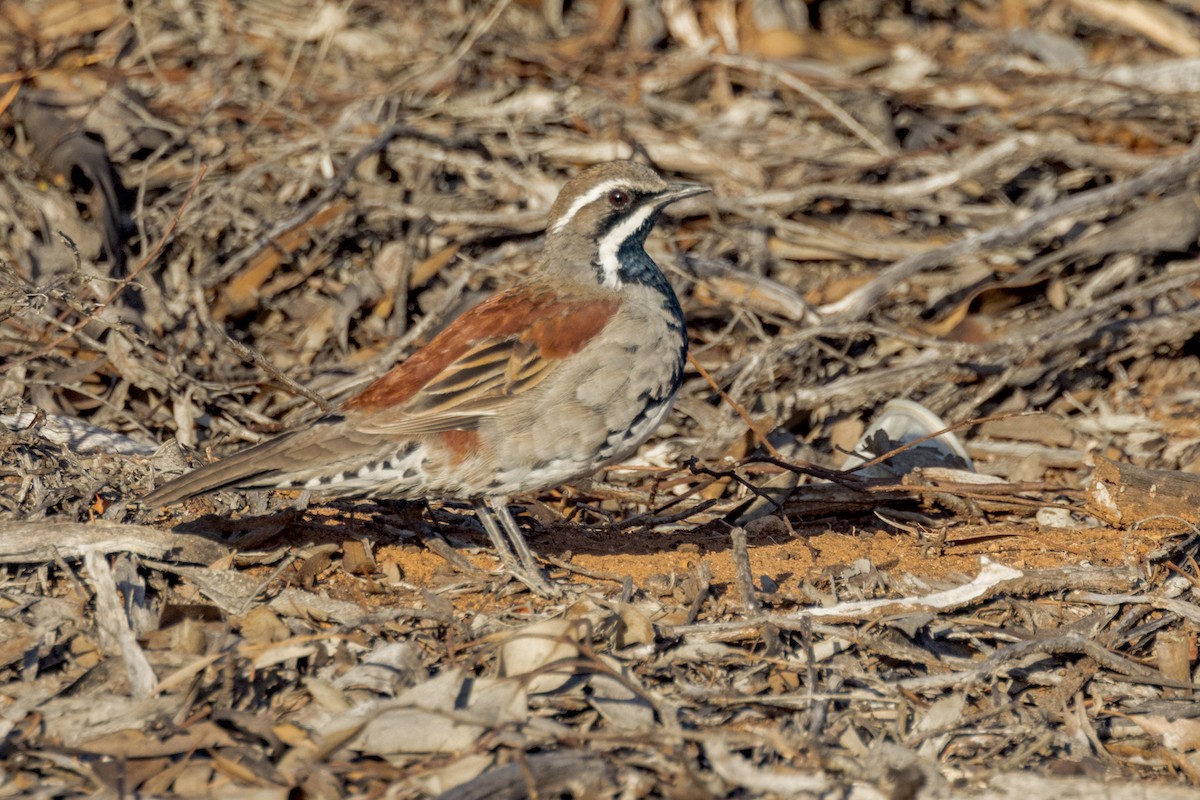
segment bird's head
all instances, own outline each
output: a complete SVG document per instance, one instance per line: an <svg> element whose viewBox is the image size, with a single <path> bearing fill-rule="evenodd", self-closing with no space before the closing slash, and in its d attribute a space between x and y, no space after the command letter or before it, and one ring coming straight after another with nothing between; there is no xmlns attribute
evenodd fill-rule
<svg viewBox="0 0 1200 800"><path fill-rule="evenodd" d="M647 269L643 248L646 237L664 208L671 203L710 190L701 184L669 183L648 167L632 162L610 162L591 167L573 178L564 185L549 214L544 261L549 268L577 269L590 267L599 283L614 290L626 283L639 281L639 273Z"/></svg>

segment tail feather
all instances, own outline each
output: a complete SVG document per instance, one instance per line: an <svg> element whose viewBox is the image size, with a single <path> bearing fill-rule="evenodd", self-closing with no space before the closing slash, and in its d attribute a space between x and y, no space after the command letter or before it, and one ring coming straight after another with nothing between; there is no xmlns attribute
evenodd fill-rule
<svg viewBox="0 0 1200 800"><path fill-rule="evenodd" d="M376 436L369 441L347 429L341 416L330 415L303 429L283 434L174 479L140 498L139 504L150 507L163 506L201 495L232 488L253 489L283 488L303 484L306 480L343 469L384 443Z"/></svg>
<svg viewBox="0 0 1200 800"><path fill-rule="evenodd" d="M284 480L284 473L271 462L276 461L279 450L286 446L291 434L286 434L251 447L232 456L199 468L167 482L139 499L141 505L155 507L168 505L197 496L231 488L271 488Z"/></svg>

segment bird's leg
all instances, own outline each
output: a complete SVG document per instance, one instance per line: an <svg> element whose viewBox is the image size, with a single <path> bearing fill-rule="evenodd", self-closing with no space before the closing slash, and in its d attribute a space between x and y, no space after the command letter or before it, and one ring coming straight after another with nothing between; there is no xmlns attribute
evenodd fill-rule
<svg viewBox="0 0 1200 800"><path fill-rule="evenodd" d="M543 578L540 568L515 521L502 498L489 498L485 500L475 500L474 505L477 516L487 532L494 548L509 571L518 577L537 593L544 596L553 596L554 592L552 588ZM504 528L503 534L496 520L497 515ZM512 551L515 546L517 557Z"/></svg>
<svg viewBox="0 0 1200 800"><path fill-rule="evenodd" d="M531 571L535 572L539 571L540 567L528 545L521 530L512 516L507 504L503 498L489 498L488 502L490 507L498 517L516 552L524 566Z"/></svg>
<svg viewBox="0 0 1200 800"><path fill-rule="evenodd" d="M517 566L517 562L508 540L501 532L488 506L483 500L475 500L474 505L477 517L487 532L494 548L503 563L510 568Z"/></svg>

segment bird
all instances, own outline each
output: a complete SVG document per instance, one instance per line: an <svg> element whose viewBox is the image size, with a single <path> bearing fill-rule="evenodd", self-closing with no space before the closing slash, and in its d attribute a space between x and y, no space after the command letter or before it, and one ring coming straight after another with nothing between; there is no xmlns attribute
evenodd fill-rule
<svg viewBox="0 0 1200 800"><path fill-rule="evenodd" d="M323 417L164 483L140 499L142 506L158 507L224 489L309 490L316 496L470 501L507 571L538 591L546 589L538 564L507 505L513 496L567 483L631 455L668 415L683 379L688 347L685 319L676 293L643 244L667 205L711 190L700 183L669 183L649 167L629 160L594 165L567 181L550 208L542 252L527 277L464 312L411 355Z"/></svg>

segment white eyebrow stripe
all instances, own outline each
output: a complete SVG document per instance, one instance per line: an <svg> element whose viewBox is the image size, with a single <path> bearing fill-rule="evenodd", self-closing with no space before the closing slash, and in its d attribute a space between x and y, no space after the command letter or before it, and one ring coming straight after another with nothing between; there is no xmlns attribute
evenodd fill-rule
<svg viewBox="0 0 1200 800"><path fill-rule="evenodd" d="M578 197L574 201L553 225L550 230L551 233L557 232L567 225L574 216L584 207L613 189L621 187L625 181L618 179L611 179L593 187L588 191Z"/></svg>
<svg viewBox="0 0 1200 800"><path fill-rule="evenodd" d="M654 204L646 204L629 217L616 226L601 240L598 250L598 260L602 270L604 285L617 290L622 286L619 273L620 269L618 254L621 245L640 228L645 224L648 218L658 210Z"/></svg>

